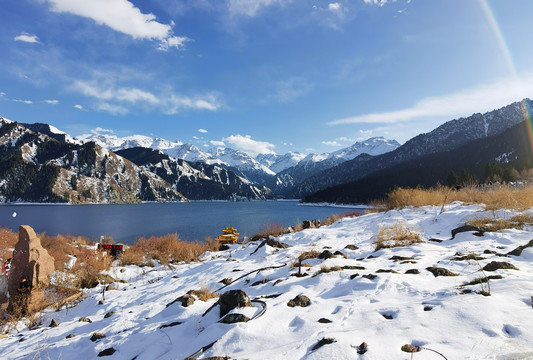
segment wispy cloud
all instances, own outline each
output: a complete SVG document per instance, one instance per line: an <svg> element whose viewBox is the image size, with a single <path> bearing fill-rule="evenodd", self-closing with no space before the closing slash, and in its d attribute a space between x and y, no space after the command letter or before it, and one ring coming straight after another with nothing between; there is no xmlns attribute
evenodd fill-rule
<svg viewBox="0 0 533 360"><path fill-rule="evenodd" d="M322 141L322 144L333 147L341 147L342 145L336 141Z"/></svg>
<svg viewBox="0 0 533 360"><path fill-rule="evenodd" d="M92 128L91 133L96 134L103 134L101 133L113 134L114 132L114 130L110 129L106 129L101 127L97 127L93 129Z"/></svg>
<svg viewBox="0 0 533 360"><path fill-rule="evenodd" d="M27 100L17 99L13 99L14 102L22 103L27 104L31 104L34 102L31 100Z"/></svg>
<svg viewBox="0 0 533 360"><path fill-rule="evenodd" d="M198 132L203 133L208 133L208 131L204 129L200 129L202 128L198 129Z"/></svg>
<svg viewBox="0 0 533 360"><path fill-rule="evenodd" d="M73 106L75 107L74 108L78 109L79 110L84 111L84 109L82 105L77 104Z"/></svg>
<svg viewBox="0 0 533 360"><path fill-rule="evenodd" d="M55 99L52 99L48 100L44 100L45 103L52 105L57 105L59 102L60 101Z"/></svg>
<svg viewBox="0 0 533 360"><path fill-rule="evenodd" d="M388 0L363 0L365 3L374 5L383 6L389 2ZM392 0L392 2L395 2L397 0Z"/></svg>
<svg viewBox="0 0 533 360"><path fill-rule="evenodd" d="M32 34L26 33L21 33L21 34L15 37L14 38L15 41L19 41L29 43L39 43L39 40L37 36Z"/></svg>
<svg viewBox="0 0 533 360"><path fill-rule="evenodd" d="M425 98L408 108L392 111L365 114L329 121L327 125L354 124L390 124L402 122L407 122L422 118L452 118L460 116L468 116L476 112L482 112L489 111L508 104L526 97L533 97L533 74L520 77L520 80L514 79L506 79L464 90L455 93L434 97Z"/></svg>
<svg viewBox="0 0 533 360"><path fill-rule="evenodd" d="M133 87L118 87L109 82L104 84L99 83L99 81L84 81L80 80L75 82L72 87L74 90L101 101L97 105L97 109L115 114L126 114L131 106L138 106L142 108L153 110L158 109L167 114L175 114L184 110L204 110L215 111L223 106L218 93L209 93L193 97L176 94L170 91L166 91L158 95L148 91Z"/></svg>
<svg viewBox="0 0 533 360"><path fill-rule="evenodd" d="M253 140L249 134L244 136L240 135L233 135L222 139L222 141L229 143L236 147L236 148L245 152L251 155L251 156L255 156L261 153L266 154L275 154L274 149L275 145L268 142L262 141Z"/></svg>
<svg viewBox="0 0 533 360"><path fill-rule="evenodd" d="M257 15L259 11L265 8L275 5L282 5L291 1L292 0L228 0L228 9L231 15L238 15L242 16L253 17Z"/></svg>
<svg viewBox="0 0 533 360"><path fill-rule="evenodd" d="M278 101L285 103L291 102L309 93L313 89L313 85L303 78L301 77L292 77L285 80L279 81L275 83L275 92L273 98Z"/></svg>
<svg viewBox="0 0 533 360"><path fill-rule="evenodd" d="M136 39L146 39L159 41L159 50L167 50L172 47L177 48L183 48L189 39L187 37L175 36L170 25L157 22L154 14L143 14L139 8L129 1L125 0L47 0L51 5L51 10L58 13L67 13L91 19L98 24L107 26L116 31L130 36Z"/></svg>
<svg viewBox="0 0 533 360"><path fill-rule="evenodd" d="M211 140L210 143L214 146L219 146L224 147L226 146L224 142L223 141L219 141Z"/></svg>

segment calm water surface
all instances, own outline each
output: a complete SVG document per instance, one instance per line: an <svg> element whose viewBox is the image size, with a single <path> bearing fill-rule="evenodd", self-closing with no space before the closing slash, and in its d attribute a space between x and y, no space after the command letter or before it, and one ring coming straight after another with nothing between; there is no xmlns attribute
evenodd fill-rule
<svg viewBox="0 0 533 360"><path fill-rule="evenodd" d="M241 202L199 201L184 203L154 203L119 205L0 205L0 226L17 231L20 225L31 225L37 233L44 232L49 235L66 234L83 235L96 240L102 235L112 236L115 240L132 244L138 237L154 235L159 236L177 232L182 240L202 240L207 236L216 237L223 228L229 225L236 227L242 236L250 236L256 233L266 225L274 223L286 226L293 226L304 220L323 219L331 215L355 210L362 212L363 208L341 208L330 206L309 206L301 205L296 201L263 201Z"/></svg>

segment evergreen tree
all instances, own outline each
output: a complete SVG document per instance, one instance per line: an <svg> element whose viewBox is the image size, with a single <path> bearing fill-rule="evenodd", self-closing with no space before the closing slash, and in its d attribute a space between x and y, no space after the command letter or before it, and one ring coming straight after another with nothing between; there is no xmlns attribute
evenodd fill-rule
<svg viewBox="0 0 533 360"><path fill-rule="evenodd" d="M450 171L449 175L448 175L446 183L448 187L453 188L457 188L459 185L459 180L455 172L453 170L451 171Z"/></svg>

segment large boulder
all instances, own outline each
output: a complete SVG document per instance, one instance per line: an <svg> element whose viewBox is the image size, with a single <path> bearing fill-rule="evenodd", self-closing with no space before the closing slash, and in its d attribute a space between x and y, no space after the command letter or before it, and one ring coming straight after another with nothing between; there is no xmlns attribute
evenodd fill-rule
<svg viewBox="0 0 533 360"><path fill-rule="evenodd" d="M28 306L30 310L41 308L44 304L44 289L49 285L50 279L50 275L55 271L54 258L50 256L47 250L42 247L40 240L30 226L24 225L19 227L19 239L13 252L10 274L8 284L10 299L9 309L13 309L15 299L17 299L19 285L21 277L26 277L32 286L31 297Z"/></svg>
<svg viewBox="0 0 533 360"><path fill-rule="evenodd" d="M244 291L240 290L230 290L221 295L218 301L220 308L220 316L221 318L227 314L230 311L238 307L246 307L252 306L250 299Z"/></svg>

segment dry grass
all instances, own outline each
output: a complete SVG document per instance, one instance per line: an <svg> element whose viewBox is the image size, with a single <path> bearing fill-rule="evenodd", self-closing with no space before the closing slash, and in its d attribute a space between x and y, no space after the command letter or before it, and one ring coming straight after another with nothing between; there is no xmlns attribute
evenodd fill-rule
<svg viewBox="0 0 533 360"><path fill-rule="evenodd" d="M533 216L526 214L520 214L507 219L501 219L491 218L485 217L472 219L467 222L470 225L475 226L486 232L493 232L506 229L522 229L524 225L533 223Z"/></svg>
<svg viewBox="0 0 533 360"><path fill-rule="evenodd" d="M0 227L0 258L5 259L12 257L12 249L14 249L15 245L18 241L18 234L6 228Z"/></svg>
<svg viewBox="0 0 533 360"><path fill-rule="evenodd" d="M85 288L92 288L98 285L103 279L101 272L110 268L112 262L112 258L106 254L101 252L86 248L80 248L75 266L66 273L70 276L71 286L78 289Z"/></svg>
<svg viewBox="0 0 533 360"><path fill-rule="evenodd" d="M148 238L143 237L138 239L133 246L126 250L121 259L123 265L130 264L141 265L145 265L152 259L157 260L162 264L167 265L173 262L191 262L198 261L199 256L206 251L212 250L215 245L212 243L202 243L180 241L177 234L169 234L159 237L152 236Z"/></svg>
<svg viewBox="0 0 533 360"><path fill-rule="evenodd" d="M330 225L337 221L338 220L349 217L356 217L361 215L361 213L354 211L349 211L351 212L347 212L339 214L334 214L321 221L321 225L324 226Z"/></svg>
<svg viewBox="0 0 533 360"><path fill-rule="evenodd" d="M391 226L380 228L377 238L374 242L375 247L375 251L385 248L402 247L409 246L415 243L421 243L422 241L420 237L420 234L412 230L408 227L400 223L396 223Z"/></svg>
<svg viewBox="0 0 533 360"><path fill-rule="evenodd" d="M530 185L518 188L505 185L494 187L466 187L459 190L453 190L444 186L438 186L428 189L417 188L413 189L398 188L389 193L386 202L385 210L410 206L418 207L428 205L438 206L456 201L460 201L469 204L484 204L487 210L493 210L505 208L508 209L523 210L533 207L533 185Z"/></svg>
<svg viewBox="0 0 533 360"><path fill-rule="evenodd" d="M317 258L320 254L320 252L316 250L311 250L309 251L305 251L301 253L298 257L299 262L300 261L303 261L308 259Z"/></svg>
<svg viewBox="0 0 533 360"><path fill-rule="evenodd" d="M211 291L205 287L200 288L202 289L196 290L191 290L186 293L192 295L193 295L198 298L198 300L204 301L204 302L209 300L210 299L219 297L219 295Z"/></svg>
<svg viewBox="0 0 533 360"><path fill-rule="evenodd" d="M260 232L254 235L250 238L250 241L255 241L257 240L269 238L271 236L275 237L283 235L287 233L288 233L288 229L279 224L272 223L261 228Z"/></svg>
<svg viewBox="0 0 533 360"><path fill-rule="evenodd" d="M313 277L320 275L318 274L326 273L343 270L343 268L339 266L334 266L330 267L323 265L322 264L320 268L314 275L313 273Z"/></svg>

